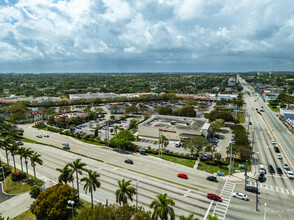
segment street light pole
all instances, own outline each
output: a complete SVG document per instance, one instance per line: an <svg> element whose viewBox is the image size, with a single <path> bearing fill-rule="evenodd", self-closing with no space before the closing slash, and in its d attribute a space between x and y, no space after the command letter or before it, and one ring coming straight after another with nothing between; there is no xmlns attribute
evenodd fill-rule
<svg viewBox="0 0 294 220"><path fill-rule="evenodd" d="M247 181L247 168L248 160L246 160L245 174L245 189L246 191Z"/></svg>
<svg viewBox="0 0 294 220"><path fill-rule="evenodd" d="M4 183L5 191L7 191L6 183L5 176L5 171L3 165L1 166L2 170Z"/></svg>
<svg viewBox="0 0 294 220"><path fill-rule="evenodd" d="M256 189L257 187L256 194L256 211L260 211L258 209L258 201L259 203L258 194L258 181L256 178Z"/></svg>
<svg viewBox="0 0 294 220"><path fill-rule="evenodd" d="M264 220L266 220L266 209L267 203L264 203L265 208L264 215Z"/></svg>
<svg viewBox="0 0 294 220"><path fill-rule="evenodd" d="M232 152L232 141L230 141L230 162L229 173L229 177L231 174L231 166Z"/></svg>
<svg viewBox="0 0 294 220"><path fill-rule="evenodd" d="M73 200L68 200L68 204L72 206L72 217L74 217L74 207L73 207L75 203Z"/></svg>

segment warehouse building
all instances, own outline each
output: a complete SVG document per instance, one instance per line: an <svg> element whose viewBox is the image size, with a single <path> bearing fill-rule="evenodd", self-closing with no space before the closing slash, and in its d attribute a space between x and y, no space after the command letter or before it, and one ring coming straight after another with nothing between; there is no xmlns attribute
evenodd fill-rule
<svg viewBox="0 0 294 220"><path fill-rule="evenodd" d="M139 138L152 139L158 139L160 134L160 133L168 138L168 139L178 141L185 141L197 136L201 136L207 138L210 136L210 125L207 119L194 118L188 117L169 116L161 115L157 115L145 121L138 126L138 134Z"/></svg>

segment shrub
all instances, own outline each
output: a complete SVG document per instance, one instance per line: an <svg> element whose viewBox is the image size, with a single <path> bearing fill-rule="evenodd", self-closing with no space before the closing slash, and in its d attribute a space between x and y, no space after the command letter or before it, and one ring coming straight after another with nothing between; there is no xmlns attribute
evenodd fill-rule
<svg viewBox="0 0 294 220"><path fill-rule="evenodd" d="M17 181L25 178L26 176L26 174L25 173L17 172L16 174L12 173L12 178L11 176L12 181Z"/></svg>

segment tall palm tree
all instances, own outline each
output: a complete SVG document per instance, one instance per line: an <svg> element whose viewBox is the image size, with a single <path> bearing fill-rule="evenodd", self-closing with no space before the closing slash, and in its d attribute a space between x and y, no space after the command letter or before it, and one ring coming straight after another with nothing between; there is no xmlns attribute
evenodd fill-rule
<svg viewBox="0 0 294 220"><path fill-rule="evenodd" d="M18 144L16 143L11 144L13 145L9 145L8 149L10 152L13 158L14 166L14 173L16 173L16 167L15 160L15 156L18 152Z"/></svg>
<svg viewBox="0 0 294 220"><path fill-rule="evenodd" d="M23 157L25 160L26 167L26 171L27 175L26 174L26 179L28 182L28 177L29 179L28 174L28 160L32 154L34 152L29 148L25 148L25 150L23 152Z"/></svg>
<svg viewBox="0 0 294 220"><path fill-rule="evenodd" d="M63 169L57 168L56 170L60 172L60 174L58 178L59 183L62 183L67 184L67 182L72 182L73 180L73 176L70 176L70 174L72 170L72 169L69 168L69 164L67 164Z"/></svg>
<svg viewBox="0 0 294 220"><path fill-rule="evenodd" d="M21 170L23 174L23 163L22 159L23 159L24 152L26 148L22 147L19 147L18 150L18 154L20 158L21 166Z"/></svg>
<svg viewBox="0 0 294 220"><path fill-rule="evenodd" d="M37 184L36 178L36 174L35 169L36 164L42 165L43 163L42 159L40 159L41 155L36 152L34 152L30 157L31 162L31 166L33 167L34 174L35 184Z"/></svg>
<svg viewBox="0 0 294 220"><path fill-rule="evenodd" d="M8 156L9 146L15 143L15 141L13 137L9 135L6 135L4 139L3 139L1 144L3 147L6 153L6 156L8 169L10 169L9 164L9 160Z"/></svg>
<svg viewBox="0 0 294 220"><path fill-rule="evenodd" d="M74 161L68 165L72 168L70 175L71 177L75 171L76 173L77 188L78 192L78 202L79 200L79 187L78 178L78 174L82 174L82 170L87 170L84 168L86 165L86 163L82 163L80 158L78 159L75 161Z"/></svg>
<svg viewBox="0 0 294 220"><path fill-rule="evenodd" d="M166 197L169 196L165 193L166 194L161 194L157 195L157 199L151 202L150 207L154 209L152 216L152 219L158 219L158 217L162 220L168 220L168 215L169 215L171 220L175 220L175 216L173 208L168 205L174 206L175 204L173 200Z"/></svg>
<svg viewBox="0 0 294 220"><path fill-rule="evenodd" d="M132 195L136 194L136 190L135 187L130 186L130 184L132 180L127 181L126 182L124 178L122 181L118 180L119 189L116 190L115 194L116 198L116 202L117 202L121 205L122 202L124 206L125 205L127 204L127 200L133 201Z"/></svg>
<svg viewBox="0 0 294 220"><path fill-rule="evenodd" d="M92 209L93 207L93 191L96 191L96 188L99 188L101 184L100 183L98 179L100 176L96 171L88 170L88 177L84 177L80 180L83 182L85 182L84 189L86 192L87 194L87 191L91 192L91 197Z"/></svg>

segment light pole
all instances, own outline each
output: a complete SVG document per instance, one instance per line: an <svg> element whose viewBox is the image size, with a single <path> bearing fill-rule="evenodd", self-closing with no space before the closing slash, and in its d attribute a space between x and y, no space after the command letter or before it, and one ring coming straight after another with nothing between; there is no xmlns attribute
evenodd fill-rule
<svg viewBox="0 0 294 220"><path fill-rule="evenodd" d="M232 141L230 141L230 162L229 173L229 177L231 174L231 166L232 152Z"/></svg>
<svg viewBox="0 0 294 220"><path fill-rule="evenodd" d="M3 165L1 167L2 170L4 183L5 191L7 191L5 177L5 171Z"/></svg>
<svg viewBox="0 0 294 220"><path fill-rule="evenodd" d="M72 217L74 217L74 207L73 207L75 203L73 200L68 200L68 204L72 206Z"/></svg>
<svg viewBox="0 0 294 220"><path fill-rule="evenodd" d="M264 220L266 220L266 209L267 203L264 203L265 208L264 215Z"/></svg>

